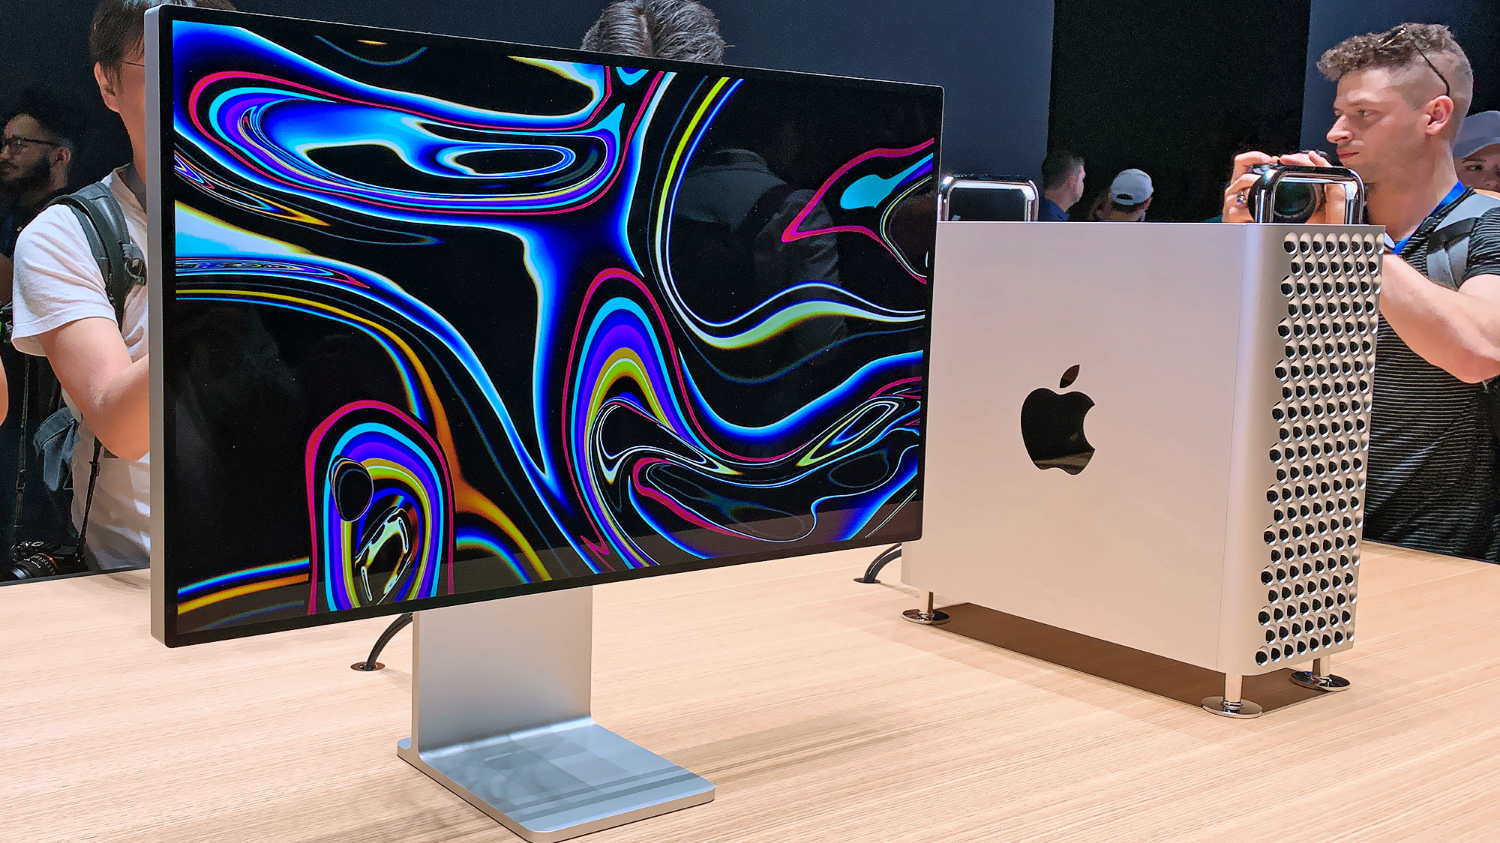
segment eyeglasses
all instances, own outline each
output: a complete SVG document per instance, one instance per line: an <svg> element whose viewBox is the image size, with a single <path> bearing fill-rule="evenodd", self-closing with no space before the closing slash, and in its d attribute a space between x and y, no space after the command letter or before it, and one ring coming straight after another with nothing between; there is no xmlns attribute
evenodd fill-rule
<svg viewBox="0 0 1500 843"><path fill-rule="evenodd" d="M24 147L30 144L60 147L61 143L19 136L10 136L0 141L0 150L13 155L20 153Z"/></svg>
<svg viewBox="0 0 1500 843"><path fill-rule="evenodd" d="M1441 71L1434 65L1418 43L1415 37L1408 30L1404 24L1396 28L1391 36L1381 43L1380 48L1391 46L1397 38L1403 35L1411 42L1412 47L1416 50L1423 60L1444 84L1445 89L1444 96L1451 97L1451 87L1447 79Z"/></svg>

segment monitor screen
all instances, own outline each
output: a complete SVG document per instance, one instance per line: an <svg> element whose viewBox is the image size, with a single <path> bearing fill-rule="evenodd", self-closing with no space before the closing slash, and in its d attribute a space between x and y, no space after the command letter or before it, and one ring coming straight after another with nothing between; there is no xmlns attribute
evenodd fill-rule
<svg viewBox="0 0 1500 843"><path fill-rule="evenodd" d="M942 91L933 87L671 62L166 6L151 18L153 263L152 368L155 421L152 554L159 638L176 645L678 571L919 538L921 525L922 431Z"/></svg>

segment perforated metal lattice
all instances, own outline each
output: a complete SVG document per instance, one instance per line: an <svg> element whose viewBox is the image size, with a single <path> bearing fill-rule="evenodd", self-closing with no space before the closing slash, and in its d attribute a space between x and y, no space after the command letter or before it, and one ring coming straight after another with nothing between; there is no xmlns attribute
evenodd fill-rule
<svg viewBox="0 0 1500 843"><path fill-rule="evenodd" d="M1259 578L1267 599L1257 616L1266 640L1254 656L1259 666L1303 659L1353 641L1365 485L1380 273L1380 241L1373 235L1289 234L1284 243L1291 267L1280 288L1286 300L1286 317L1277 327L1284 346L1284 357L1274 368L1282 399L1270 410L1279 438L1269 450L1276 481L1266 492L1271 521L1264 534L1270 557Z"/></svg>

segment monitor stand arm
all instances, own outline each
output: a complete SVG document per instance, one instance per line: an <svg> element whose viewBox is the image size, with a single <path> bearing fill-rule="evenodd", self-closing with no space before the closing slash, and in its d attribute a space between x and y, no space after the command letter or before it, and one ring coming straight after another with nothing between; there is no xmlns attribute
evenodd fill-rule
<svg viewBox="0 0 1500 843"><path fill-rule="evenodd" d="M714 788L708 781L597 725L591 717L592 589L583 587L418 612L414 625L412 737L399 741L398 756L530 842L551 843L713 800Z"/></svg>

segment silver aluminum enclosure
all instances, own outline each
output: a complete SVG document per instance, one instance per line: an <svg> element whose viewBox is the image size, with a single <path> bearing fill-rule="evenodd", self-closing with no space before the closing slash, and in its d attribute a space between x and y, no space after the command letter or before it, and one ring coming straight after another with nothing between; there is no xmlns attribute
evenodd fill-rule
<svg viewBox="0 0 1500 843"><path fill-rule="evenodd" d="M1228 674L1253 675L1345 651L1353 644L1382 230L1375 226L946 222L939 224L928 423L924 539L903 545L903 580L914 587ZM1021 403L1036 388L1058 389L1065 370L1080 367L1071 388L1093 398L1085 432L1096 453L1081 473L1037 469L1021 439Z"/></svg>

